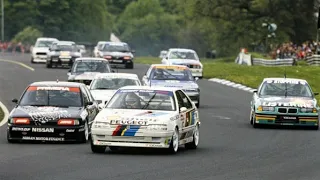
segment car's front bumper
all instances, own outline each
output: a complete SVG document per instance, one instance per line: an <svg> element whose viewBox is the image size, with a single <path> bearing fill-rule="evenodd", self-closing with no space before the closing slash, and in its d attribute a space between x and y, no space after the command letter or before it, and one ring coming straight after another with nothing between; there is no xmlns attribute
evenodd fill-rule
<svg viewBox="0 0 320 180"><path fill-rule="evenodd" d="M125 59L107 59L111 67L112 65L112 67L119 66L126 66L127 64L131 64L133 63L133 59L123 60Z"/></svg>
<svg viewBox="0 0 320 180"><path fill-rule="evenodd" d="M55 141L59 142L68 141L79 141L81 140L84 129L84 125L78 126L68 126L64 127L48 126L18 126L10 125L7 127L8 137L6 137L10 140L32 141ZM39 129L36 133L33 128L53 128L55 132L39 132Z"/></svg>
<svg viewBox="0 0 320 180"><path fill-rule="evenodd" d="M119 135L113 135L114 130L108 129L96 128L92 128L91 135L92 141L94 145L103 146L108 146L129 147L139 147L160 148L168 148L170 145L171 140L173 133L173 131L163 131L159 132L155 131L143 131L139 130L139 132L129 133L131 132L127 133L129 134L123 133Z"/></svg>
<svg viewBox="0 0 320 180"><path fill-rule="evenodd" d="M47 55L32 55L33 61L34 62L40 62L45 63L47 59Z"/></svg>
<svg viewBox="0 0 320 180"><path fill-rule="evenodd" d="M79 58L77 57L68 57L64 58L58 57L51 57L48 61L47 59L47 64L56 65L68 66L72 66L76 58Z"/></svg>
<svg viewBox="0 0 320 180"><path fill-rule="evenodd" d="M264 125L281 125L300 126L318 126L319 124L319 120L318 115L288 115L270 114L256 113L255 116L254 120L255 122L253 123Z"/></svg>

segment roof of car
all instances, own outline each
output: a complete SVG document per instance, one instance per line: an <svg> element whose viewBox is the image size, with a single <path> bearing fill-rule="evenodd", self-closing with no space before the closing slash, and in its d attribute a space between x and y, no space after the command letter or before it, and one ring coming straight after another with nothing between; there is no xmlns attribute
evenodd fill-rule
<svg viewBox="0 0 320 180"><path fill-rule="evenodd" d="M169 51L185 51L190 52L194 52L196 51L192 49L180 48L170 48Z"/></svg>
<svg viewBox="0 0 320 180"><path fill-rule="evenodd" d="M105 44L116 45L127 45L127 43L123 42L112 42L110 41Z"/></svg>
<svg viewBox="0 0 320 180"><path fill-rule="evenodd" d="M137 90L152 90L167 91L172 91L179 90L179 88L170 87L150 86L152 87L148 86L123 86L125 87L121 87L120 89L124 89Z"/></svg>
<svg viewBox="0 0 320 180"><path fill-rule="evenodd" d="M55 38L45 37L41 37L37 38L37 41L47 41L45 40L50 41L57 41L59 40Z"/></svg>
<svg viewBox="0 0 320 180"><path fill-rule="evenodd" d="M100 73L96 75L95 78L96 80L96 78L107 77L125 77L139 79L138 75L137 74L129 73Z"/></svg>
<svg viewBox="0 0 320 180"><path fill-rule="evenodd" d="M75 42L71 41L58 41L58 44L75 44Z"/></svg>
<svg viewBox="0 0 320 180"><path fill-rule="evenodd" d="M49 86L53 87L51 86L58 87L79 87L84 85L85 84L75 82L59 81L40 81L38 82L34 82L29 85L30 86L40 86L42 87L44 86L51 87Z"/></svg>
<svg viewBox="0 0 320 180"><path fill-rule="evenodd" d="M284 81L284 80L289 81L297 81L308 82L304 79L290 78L265 78L264 77L263 82L266 81L271 81L275 80Z"/></svg>
<svg viewBox="0 0 320 180"><path fill-rule="evenodd" d="M80 58L76 58L75 61L87 60L98 61L104 61L108 62L109 61L103 58L91 57L82 57Z"/></svg>

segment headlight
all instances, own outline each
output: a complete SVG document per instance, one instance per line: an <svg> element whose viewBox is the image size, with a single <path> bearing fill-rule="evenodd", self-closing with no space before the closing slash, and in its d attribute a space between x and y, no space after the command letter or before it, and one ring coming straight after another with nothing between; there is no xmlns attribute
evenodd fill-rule
<svg viewBox="0 0 320 180"><path fill-rule="evenodd" d="M167 124L151 124L149 125L148 126L148 130L165 130L166 132L167 128Z"/></svg>
<svg viewBox="0 0 320 180"><path fill-rule="evenodd" d="M110 127L110 123L109 122L95 121L93 123L93 127L96 128L109 128Z"/></svg>
<svg viewBox="0 0 320 180"><path fill-rule="evenodd" d="M256 109L259 111L273 111L276 109L274 107L266 106L260 106Z"/></svg>
<svg viewBox="0 0 320 180"><path fill-rule="evenodd" d="M319 111L315 108L302 108L299 110L303 113L316 113Z"/></svg>

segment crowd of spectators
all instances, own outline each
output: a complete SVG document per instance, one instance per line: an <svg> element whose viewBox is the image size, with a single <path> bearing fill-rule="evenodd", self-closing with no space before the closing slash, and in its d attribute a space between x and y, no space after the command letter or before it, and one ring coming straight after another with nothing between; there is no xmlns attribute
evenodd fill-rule
<svg viewBox="0 0 320 180"><path fill-rule="evenodd" d="M316 50L317 46L317 42L313 41L313 42L308 41L304 43L303 43L300 45L295 44L291 42L285 43L282 44L278 46L271 51L271 55L273 59L281 59L292 58L298 60L302 60L309 56L311 56L317 52Z"/></svg>
<svg viewBox="0 0 320 180"><path fill-rule="evenodd" d="M0 40L0 48L1 52L10 52L14 53L17 52L26 53L30 52L30 47L32 46L28 45L24 45L23 43L19 42L20 43L6 42L1 42Z"/></svg>

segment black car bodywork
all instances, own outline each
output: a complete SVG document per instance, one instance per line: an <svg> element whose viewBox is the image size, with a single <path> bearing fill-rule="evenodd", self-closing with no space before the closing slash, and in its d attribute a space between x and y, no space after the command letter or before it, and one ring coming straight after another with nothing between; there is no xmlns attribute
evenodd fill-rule
<svg viewBox="0 0 320 180"><path fill-rule="evenodd" d="M58 66L66 66L71 67L73 64L76 58L82 57L81 56L80 49L77 48L76 44L67 43L63 44L64 43L58 44L60 43L53 43L49 50L50 52L48 55L46 63L46 67L48 68L52 68L53 66L57 67Z"/></svg>
<svg viewBox="0 0 320 180"><path fill-rule="evenodd" d="M55 82L49 81L47 82L36 82L29 85L22 95L19 101L16 99L12 100L17 104L11 112L8 120L7 139L10 143L24 140L39 141L73 141L85 143L88 139L91 125L95 117L98 113L98 105L85 85L80 83L64 82ZM34 101L28 100L37 96L35 94L41 92L46 92L49 96L42 96L49 99L46 104L44 103L40 103L40 100ZM27 100L32 103L26 104Z"/></svg>

